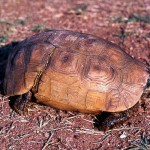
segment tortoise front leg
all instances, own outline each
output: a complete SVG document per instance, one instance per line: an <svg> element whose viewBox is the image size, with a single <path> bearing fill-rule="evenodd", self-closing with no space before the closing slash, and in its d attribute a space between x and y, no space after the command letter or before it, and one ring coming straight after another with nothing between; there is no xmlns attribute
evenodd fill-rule
<svg viewBox="0 0 150 150"><path fill-rule="evenodd" d="M32 93L30 91L26 93L21 95L17 96L14 97L15 100L13 106L12 106L16 112L20 115L28 115L28 109L30 105L29 105L31 101L32 97Z"/></svg>

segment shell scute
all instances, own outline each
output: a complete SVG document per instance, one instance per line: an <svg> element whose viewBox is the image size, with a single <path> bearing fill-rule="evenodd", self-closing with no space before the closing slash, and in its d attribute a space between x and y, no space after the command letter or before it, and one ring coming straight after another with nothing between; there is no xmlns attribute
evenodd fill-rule
<svg viewBox="0 0 150 150"><path fill-rule="evenodd" d="M58 72L66 74L75 74L77 73L78 63L79 55L76 54L69 51L61 50L57 49L59 50L56 50L51 61L51 65L52 69Z"/></svg>
<svg viewBox="0 0 150 150"><path fill-rule="evenodd" d="M108 83L113 79L115 74L115 70L108 64L106 60L100 57L90 57L87 63L87 67L85 72L85 76L87 76L87 78L88 78L95 81Z"/></svg>

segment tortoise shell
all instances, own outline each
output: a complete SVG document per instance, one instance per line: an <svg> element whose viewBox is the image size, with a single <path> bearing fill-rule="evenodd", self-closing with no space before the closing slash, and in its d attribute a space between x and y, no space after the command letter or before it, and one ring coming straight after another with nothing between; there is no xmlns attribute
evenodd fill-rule
<svg viewBox="0 0 150 150"><path fill-rule="evenodd" d="M99 37L72 31L62 30L49 30L30 37L22 41L10 52L5 75L4 86L4 93L9 96L20 95L28 91L32 91L38 103L40 103L51 106L58 109L78 111L88 113L97 113L101 111L116 112L125 110L131 107L137 103L142 95L143 89L149 76L147 72L145 72L145 66L141 63L126 53L126 52L116 45Z"/></svg>

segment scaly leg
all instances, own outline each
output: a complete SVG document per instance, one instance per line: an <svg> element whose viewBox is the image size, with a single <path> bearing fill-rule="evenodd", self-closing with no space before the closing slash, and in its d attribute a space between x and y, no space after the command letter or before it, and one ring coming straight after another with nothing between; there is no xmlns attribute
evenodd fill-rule
<svg viewBox="0 0 150 150"><path fill-rule="evenodd" d="M18 96L13 97L15 98L15 101L13 105L14 110L20 115L28 115L28 109L30 105L29 105L31 101L32 97L32 93L30 91L26 93Z"/></svg>

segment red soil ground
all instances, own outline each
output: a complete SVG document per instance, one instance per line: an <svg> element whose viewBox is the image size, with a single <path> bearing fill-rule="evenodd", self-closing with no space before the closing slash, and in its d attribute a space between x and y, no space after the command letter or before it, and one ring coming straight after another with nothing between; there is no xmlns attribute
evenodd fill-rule
<svg viewBox="0 0 150 150"><path fill-rule="evenodd" d="M56 1L48 0L28 0L24 1L18 0L0 0L0 45L4 45L13 41L20 40L28 36L45 29L45 28L54 29L67 29L80 31L100 36L117 44L124 48L126 52L147 64L150 64L150 0L112 0L108 1L100 0L80 0L76 1L66 0L54 0ZM5 150L29 150L27 149L48 150L64 149L71 150L91 150L100 149L104 150L121 149L150 149L150 98L146 98L145 101L146 109L144 110L139 108L135 115L131 113L129 120L111 130L104 132L97 130L99 129L94 128L93 121L94 116L89 114L85 114L70 112L57 111L54 109L49 107L36 105L30 112L29 116L25 117L22 117L17 114L10 108L8 99L0 97L0 149Z"/></svg>

